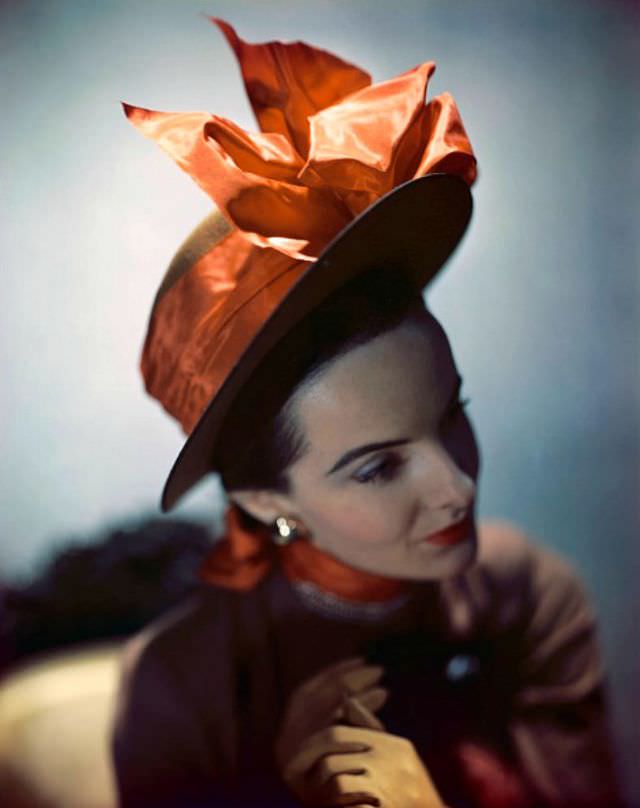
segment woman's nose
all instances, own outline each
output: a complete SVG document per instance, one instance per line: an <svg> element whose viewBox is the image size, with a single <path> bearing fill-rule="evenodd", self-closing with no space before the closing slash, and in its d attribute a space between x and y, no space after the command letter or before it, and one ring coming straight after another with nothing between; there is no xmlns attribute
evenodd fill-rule
<svg viewBox="0 0 640 808"><path fill-rule="evenodd" d="M462 518L471 507L476 496L476 486L474 480L460 468L452 457L442 445L433 443L426 450L425 456L423 480L421 486L423 505L428 510L450 510L453 519Z"/></svg>

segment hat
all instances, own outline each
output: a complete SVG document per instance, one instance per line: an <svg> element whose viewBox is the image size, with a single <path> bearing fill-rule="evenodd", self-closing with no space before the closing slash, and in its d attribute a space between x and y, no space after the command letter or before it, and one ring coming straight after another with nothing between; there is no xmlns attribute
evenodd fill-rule
<svg viewBox="0 0 640 808"><path fill-rule="evenodd" d="M447 92L425 104L426 85L436 66L430 61L386 82L372 84L367 73L325 51L300 43L245 44L228 24L215 19L236 54L261 132L249 133L227 119L206 113L163 113L124 104L128 120L170 154L213 200L216 207L178 250L156 295L140 365L147 389L180 422L188 438L169 475L162 495L161 508L168 511L194 484L216 467L216 444L220 429L239 391L277 342L307 313L351 278L374 267L392 266L422 289L443 265L462 237L471 215L470 187L476 176L475 159L453 98Z"/></svg>

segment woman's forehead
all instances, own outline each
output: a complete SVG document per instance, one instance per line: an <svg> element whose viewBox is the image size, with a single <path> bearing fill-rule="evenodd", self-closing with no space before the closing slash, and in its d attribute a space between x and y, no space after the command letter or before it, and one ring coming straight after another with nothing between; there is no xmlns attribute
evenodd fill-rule
<svg viewBox="0 0 640 808"><path fill-rule="evenodd" d="M293 404L293 413L309 447L322 450L323 454L341 449L347 444L373 440L380 441L399 437L398 430L413 430L423 427L425 420L438 419L457 383L458 375L446 336L437 321L421 323L408 322L353 349L335 360L296 395Z"/></svg>

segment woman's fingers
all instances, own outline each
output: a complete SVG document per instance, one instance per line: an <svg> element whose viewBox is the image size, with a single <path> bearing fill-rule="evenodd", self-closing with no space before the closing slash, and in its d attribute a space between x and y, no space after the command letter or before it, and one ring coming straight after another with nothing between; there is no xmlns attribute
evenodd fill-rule
<svg viewBox="0 0 640 808"><path fill-rule="evenodd" d="M306 803L322 806L377 806L381 808L443 808L443 804L429 774L411 741L403 737L359 726L334 726L313 736L304 744L285 777L295 792ZM364 721L367 711L356 697L351 697L344 709L354 712L353 717Z"/></svg>
<svg viewBox="0 0 640 808"><path fill-rule="evenodd" d="M366 660L360 656L355 656L340 661L324 668L312 677L303 685L312 689L316 686L322 683L325 679L338 678L352 670L366 665Z"/></svg>
<svg viewBox="0 0 640 808"><path fill-rule="evenodd" d="M316 705L321 711L331 711L340 706L343 694L357 695L376 686L385 671L379 666L360 665L360 667L337 674L333 673L315 677L306 685L301 688L296 695L303 703Z"/></svg>
<svg viewBox="0 0 640 808"><path fill-rule="evenodd" d="M358 697L353 696L351 697L345 697L343 701L345 718L349 724L358 727L363 727L375 730L384 731L384 726L380 721L362 700Z"/></svg>
<svg viewBox="0 0 640 808"><path fill-rule="evenodd" d="M352 693L357 693L375 684L381 677L384 671L381 666L367 664L364 659L355 657L345 660L322 670L304 683L298 690L309 695L326 691L334 692L347 690Z"/></svg>
<svg viewBox="0 0 640 808"><path fill-rule="evenodd" d="M317 681L315 693L308 689L299 695L307 704L313 704L315 708L329 716L333 715L335 720L340 720L344 717L343 700L345 696L360 696L365 692L369 693L376 690L376 694L371 702L373 706L378 700L381 706L387 698L382 696L383 689L376 687L385 670L379 666L362 666L336 678L326 678L321 682ZM373 711L379 707L370 706Z"/></svg>
<svg viewBox="0 0 640 808"><path fill-rule="evenodd" d="M370 712L374 713L386 703L389 693L387 689L380 687L375 687L370 690L365 691L357 696L358 701ZM353 717L348 719L345 710L345 703L355 697L343 695L339 705L332 714L332 722L346 721L348 723L354 723ZM368 724L363 725L368 727Z"/></svg>
<svg viewBox="0 0 640 808"><path fill-rule="evenodd" d="M377 806L381 803L368 788L367 779L360 774L345 772L336 775L319 788L318 793L322 801L327 804L341 806L350 806L354 804L365 804L369 806Z"/></svg>
<svg viewBox="0 0 640 808"><path fill-rule="evenodd" d="M380 680L385 670L380 665L363 665L363 666L350 670L344 673L338 678L337 683L341 688L342 692L346 691L350 694L357 695L362 691L370 688Z"/></svg>
<svg viewBox="0 0 640 808"><path fill-rule="evenodd" d="M362 658L351 658L328 668L324 669L302 684L293 694L293 700L302 702L305 708L310 704L314 704L321 710L333 710L339 705L343 693L356 694L370 688L378 682L384 672L381 666L367 665Z"/></svg>
<svg viewBox="0 0 640 808"><path fill-rule="evenodd" d="M373 715L386 701L387 691L377 684L385 671L381 666L367 664L363 657L350 657L323 669L296 689L288 701L275 745L275 754L278 767L282 772L298 752L304 739L323 729L340 722L356 724L353 710L349 719L345 710L345 697L358 697L363 708L358 714L358 722L360 726L376 729L384 729Z"/></svg>
<svg viewBox="0 0 640 808"><path fill-rule="evenodd" d="M310 770L314 768L323 757L327 755L342 753L350 753L357 754L364 751L361 745L353 744L342 744L336 749L330 751L320 750L311 747L307 747L300 751L287 765L283 774L285 781L291 783L299 782L309 774ZM360 771L360 766L355 770Z"/></svg>
<svg viewBox="0 0 640 808"><path fill-rule="evenodd" d="M288 712L306 715L310 725L317 724L324 717L328 723L332 720L342 720L344 716L343 707L343 695L359 695L375 689L384 672L383 667L376 665L368 665L360 658L353 658L323 670L298 688L294 693L288 707ZM378 709L384 701L380 688L371 702L366 701L371 710Z"/></svg>
<svg viewBox="0 0 640 808"><path fill-rule="evenodd" d="M341 685L342 677L354 670L366 667L365 659L361 657L351 657L334 664L320 671L297 687L291 695L285 711L284 725L291 725L300 726L305 736L331 722L333 713L341 707L341 696L343 689Z"/></svg>
<svg viewBox="0 0 640 808"><path fill-rule="evenodd" d="M355 754L367 751L370 747L364 742L353 736L353 728L342 726L333 726L316 733L306 740L299 751L288 763L285 770L285 778L294 779L304 775L325 756L337 754Z"/></svg>
<svg viewBox="0 0 640 808"><path fill-rule="evenodd" d="M359 702L369 710L375 712L380 709L386 702L390 693L386 688L380 687L375 687L370 690L363 692L357 696Z"/></svg>
<svg viewBox="0 0 640 808"><path fill-rule="evenodd" d="M321 786L325 786L330 780L338 775L349 775L358 776L366 773L366 767L364 757L363 759L364 752L353 752L351 753L338 753L322 756L315 764L312 775L313 779Z"/></svg>

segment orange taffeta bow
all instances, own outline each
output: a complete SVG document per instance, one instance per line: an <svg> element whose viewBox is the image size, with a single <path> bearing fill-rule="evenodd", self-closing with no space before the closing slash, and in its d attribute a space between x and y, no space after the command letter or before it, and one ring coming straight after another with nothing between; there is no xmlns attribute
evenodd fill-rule
<svg viewBox="0 0 640 808"><path fill-rule="evenodd" d="M195 254L191 266L157 295L140 364L147 389L189 434L254 337L311 263L344 227L373 202L399 184L430 172L456 173L470 184L476 176L475 160L453 99L446 93L425 104L426 84L435 67L428 62L390 81L372 85L369 74L327 52L301 43L243 43L228 24L215 19L239 60L248 95L262 131L251 134L224 118L206 113L163 113L125 105L125 113L136 127L159 144L213 198L221 217L221 239L203 253Z"/></svg>
<svg viewBox="0 0 640 808"><path fill-rule="evenodd" d="M259 247L270 248L296 260L313 261L332 238L357 215L397 185L431 172L454 173L472 184L476 174L475 159L453 98L446 92L425 104L426 85L436 66L429 61L391 80L372 85L369 74L329 53L299 42L252 44L242 41L228 23L214 19L233 49L240 64L248 95L262 132L250 133L225 118L207 113L165 113L124 105L129 120L146 135L156 141L203 189L246 240Z"/></svg>
<svg viewBox="0 0 640 808"><path fill-rule="evenodd" d="M275 562L280 566L289 580L311 582L323 591L332 593L345 600L356 602L384 602L400 594L407 587L407 582L385 577L355 569L318 549L307 539L301 538L283 546L274 545L267 528L249 529L243 524L242 516L234 505L227 509L224 537L218 542L206 559L201 569L201 576L204 581L235 590L244 591L251 589L265 577Z"/></svg>

